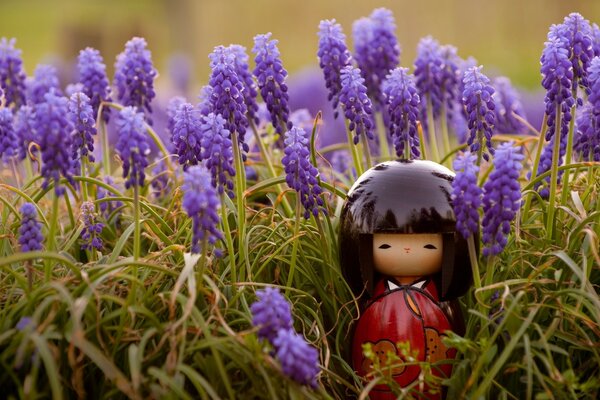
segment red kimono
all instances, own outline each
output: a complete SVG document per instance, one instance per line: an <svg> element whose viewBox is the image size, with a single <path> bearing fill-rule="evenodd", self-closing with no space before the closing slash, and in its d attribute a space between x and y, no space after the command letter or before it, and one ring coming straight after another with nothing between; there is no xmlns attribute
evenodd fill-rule
<svg viewBox="0 0 600 400"><path fill-rule="evenodd" d="M401 359L406 359L398 349L397 343L408 342L410 346L410 353L416 361L433 363L439 360L455 358L456 350L445 346L440 338L446 330L451 330L451 324L446 314L439 305L439 299L434 282L427 278L423 278L410 285L399 285L391 279L381 280L375 287L373 299L367 306L357 324L353 340L352 353L353 367L361 376L365 376L372 367L373 361L363 356L363 344L371 343L373 352L383 367L390 353L395 354ZM408 365L392 369L391 374L400 386L405 387L416 381L421 371L419 365ZM375 400L396 398L387 385L377 385L370 393L370 398ZM438 376L449 377L451 373L451 364L446 364L432 368L433 373ZM426 386L424 393L428 399L442 399L441 391L432 394Z"/></svg>

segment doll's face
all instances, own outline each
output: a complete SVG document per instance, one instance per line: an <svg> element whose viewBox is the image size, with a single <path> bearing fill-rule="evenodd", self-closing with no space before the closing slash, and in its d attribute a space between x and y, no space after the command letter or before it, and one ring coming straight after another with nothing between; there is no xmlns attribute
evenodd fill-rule
<svg viewBox="0 0 600 400"><path fill-rule="evenodd" d="M410 234L380 233L373 234L373 261L375 269L381 274L398 278L403 283L408 279L416 278L434 274L441 269L442 262L443 242L441 233Z"/></svg>

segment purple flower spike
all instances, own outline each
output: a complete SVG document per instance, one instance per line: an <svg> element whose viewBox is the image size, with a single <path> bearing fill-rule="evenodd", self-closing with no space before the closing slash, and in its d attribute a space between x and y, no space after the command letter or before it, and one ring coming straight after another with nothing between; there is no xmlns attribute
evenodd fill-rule
<svg viewBox="0 0 600 400"><path fill-rule="evenodd" d="M258 290L256 293L258 300L251 305L250 309L252 313L252 324L259 328L258 333L259 338L269 340L271 343L277 337L277 333L282 330L287 331L292 330L292 321L291 308L290 304L277 288L268 287L262 290Z"/></svg>
<svg viewBox="0 0 600 400"><path fill-rule="evenodd" d="M31 203L24 203L21 207L20 211L21 215L21 224L19 230L19 239L18 239L22 252L38 251L42 250L42 244L44 240L41 230L41 226L37 218L37 211L35 206Z"/></svg>
<svg viewBox="0 0 600 400"><path fill-rule="evenodd" d="M356 21L353 26L353 33L355 48L355 58L362 75L365 79L365 83L369 95L377 106L383 105L385 101L381 86L386 77L399 63L401 50L395 33L396 25L392 12L384 8L377 8L371 14L369 18L363 18Z"/></svg>
<svg viewBox="0 0 600 400"><path fill-rule="evenodd" d="M518 181L524 155L519 153L517 148L513 147L513 142L507 142L498 147L493 161L494 169L484 186L483 207L484 214L482 222L483 234L482 240L485 245L482 255L487 256L499 254L507 244L507 236L510 232L510 224L521 206L521 193L520 186Z"/></svg>
<svg viewBox="0 0 600 400"><path fill-rule="evenodd" d="M145 109L150 115L152 113L151 102L155 96L154 85L154 80L157 76L157 72L153 65L151 57L151 53L147 48L147 44L144 38L134 37L126 43L124 51L117 56L115 67L114 85L117 89L118 99L124 106L130 106L137 107L142 113Z"/></svg>
<svg viewBox="0 0 600 400"><path fill-rule="evenodd" d="M287 129L291 129L291 124L289 121L290 110L288 105L289 97L287 92L288 88L285 82L287 76L287 72L284 68L280 57L280 53L277 47L278 40L271 40L271 33L256 35L254 38L254 47L252 51L255 55L255 61L256 67L253 72L257 80L261 95L266 105L271 117L271 121L277 133L282 136Z"/></svg>
<svg viewBox="0 0 600 400"><path fill-rule="evenodd" d="M519 95L512 85L510 79L503 77L498 77L493 80L493 85L495 89L493 96L496 107L495 112L496 117L495 124L495 128L496 132L516 134L521 134L526 132L527 128L518 117L525 120L525 113Z"/></svg>
<svg viewBox="0 0 600 400"><path fill-rule="evenodd" d="M359 69L349 66L342 69L341 76L342 87L339 99L343 109L345 118L349 121L349 129L355 133L353 141L357 145L363 132L369 140L374 140L373 130L374 126L372 116L373 113L371 101L367 95L367 89L364 84L365 79L361 77Z"/></svg>
<svg viewBox="0 0 600 400"><path fill-rule="evenodd" d="M304 218L310 218L311 212L316 218L320 209L324 204L320 196L322 190L317 180L318 170L310 163L309 138L307 132L300 128L294 127L285 134L285 155L282 160L286 174L286 181L289 187L296 191L305 209Z"/></svg>
<svg viewBox="0 0 600 400"><path fill-rule="evenodd" d="M211 245L215 245L216 241L222 239L222 233L217 229L220 219L217 212L220 206L219 198L216 191L211 184L211 177L209 172L201 165L191 167L184 173L183 196L182 206L188 215L192 220L192 231L193 231L191 252L197 254L202 252L201 245L205 242ZM218 251L214 253L218 256Z"/></svg>
<svg viewBox="0 0 600 400"><path fill-rule="evenodd" d="M493 97L494 89L491 85L489 80L481 71L482 67L473 67L465 72L464 81L465 88L463 94L462 100L468 116L468 126L470 133L467 143L470 147L470 152L475 153L480 153L487 162L490 156L483 150L484 142L490 155L494 155L494 151L491 140L495 119L495 105Z"/></svg>
<svg viewBox="0 0 600 400"><path fill-rule="evenodd" d="M35 116L32 106L25 105L20 107L16 114L14 122L15 132L17 137L19 154L18 156L21 160L26 158L28 154L28 148L31 142L37 141L35 130Z"/></svg>
<svg viewBox="0 0 600 400"><path fill-rule="evenodd" d="M454 212L456 216L456 227L465 239L479 231L479 209L482 203L482 190L477 184L477 177L479 168L476 164L477 155L466 152L455 159L453 163L453 168L457 173L452 185L453 189L452 196L452 201Z"/></svg>
<svg viewBox="0 0 600 400"><path fill-rule="evenodd" d="M73 165L75 169L79 168L81 159L86 156L90 162L94 162L93 149L94 151L94 137L96 134L95 120L93 110L88 97L83 92L79 92L72 95L68 103L69 113L69 117L74 129L72 136L73 140L72 145L72 153Z"/></svg>
<svg viewBox="0 0 600 400"><path fill-rule="evenodd" d="M341 90L341 70L345 67L351 65L352 57L345 43L346 37L342 31L342 27L334 20L321 20L319 27L319 47L318 52L319 64L323 72L326 86L329 91L328 100L332 101L334 112L334 118L337 118L338 114L339 95Z"/></svg>
<svg viewBox="0 0 600 400"><path fill-rule="evenodd" d="M123 178L127 178L125 182L125 187L128 188L134 186L144 187L145 174L144 170L148 165L147 159L150 149L147 138L145 134L144 117L142 113L137 111L135 107L132 106L124 108L120 111L116 122L119 135L115 148L123 163Z"/></svg>
<svg viewBox="0 0 600 400"><path fill-rule="evenodd" d="M78 58L78 63L79 81L83 86L83 92L89 97L93 112L94 119L97 118L99 109L101 102L111 102L111 91L109 81L106 74L106 66L102 57L99 51L88 46L87 48L80 51ZM110 107L103 107L102 117L105 122L109 122L110 111Z"/></svg>
<svg viewBox="0 0 600 400"><path fill-rule="evenodd" d="M396 155L401 158L405 158L405 147L410 148L410 154L409 159L420 157L419 140L417 129L417 121L419 110L420 99L415 86L414 77L408 73L408 68L395 68L388 76L383 86L383 91L387 102L389 118L389 130L392 137L396 151Z"/></svg>
<svg viewBox="0 0 600 400"><path fill-rule="evenodd" d="M197 106L201 114L205 116L212 112L213 112L212 97L213 90L210 85L206 85L201 88L199 98L200 102Z"/></svg>
<svg viewBox="0 0 600 400"><path fill-rule="evenodd" d="M80 218L83 223L84 227L83 231L81 233L81 238L82 242L81 249L84 250L93 250L91 249L102 250L103 244L100 235L104 226L102 223L97 223L94 203L87 201L82 203L80 211L81 211Z"/></svg>
<svg viewBox="0 0 600 400"><path fill-rule="evenodd" d="M210 111L222 116L226 122L226 128L232 133L238 133L239 143L245 158L245 154L249 151L248 145L244 141L244 136L249 123L246 116L247 112L247 107L242 93L244 89L244 84L236 73L235 62L235 56L232 50L218 45L210 55L212 72L209 80L209 84L212 89ZM206 106L202 106L201 112L207 111Z"/></svg>
<svg viewBox="0 0 600 400"><path fill-rule="evenodd" d="M434 118L439 117L443 98L441 83L441 73L444 62L441 56L439 43L429 35L419 41L417 48L417 56L414 63L415 68L414 73L419 94L422 99L422 107L426 108L428 98L431 103ZM426 121L426 118L421 119Z"/></svg>
<svg viewBox="0 0 600 400"><path fill-rule="evenodd" d="M258 107L256 99L258 94L257 87L252 74L250 73L249 66L249 57L246 52L246 48L240 45L233 44L229 46L230 51L235 55L234 64L237 75L244 85L244 89L242 92L247 109L248 120L253 121L257 124L259 122L257 114L258 110Z"/></svg>
<svg viewBox="0 0 600 400"><path fill-rule="evenodd" d="M183 167L184 171L193 165L197 165L202 160L201 151L201 141L202 135L200 130L201 126L200 114L194 108L190 103L183 103L178 108L173 119L174 123L172 134L172 142L179 157L178 160Z"/></svg>
<svg viewBox="0 0 600 400"><path fill-rule="evenodd" d="M60 196L64 193L64 188L59 185L60 176L65 177L71 184L75 184L72 178L73 166L70 152L72 140L71 137L72 126L68 118L68 99L58 95L52 90L44 96L45 101L35 106L35 119L36 133L42 153L42 160L43 164L41 173L44 178L42 186L45 190L51 181L54 181L55 187L55 193Z"/></svg>
<svg viewBox="0 0 600 400"><path fill-rule="evenodd" d="M593 108L588 102L583 107L578 110L576 121L577 130L577 134L574 145L574 149L584 161L600 161L600 132L599 125L600 121L598 115L594 115Z"/></svg>
<svg viewBox="0 0 600 400"><path fill-rule="evenodd" d="M7 106L12 106L18 108L26 103L25 95L26 83L25 85L26 76L22 65L21 50L15 48L15 44L16 40L14 38L9 40L3 37L0 41L0 86L3 90Z"/></svg>
<svg viewBox="0 0 600 400"><path fill-rule="evenodd" d="M303 337L292 330L280 329L276 338L272 341L275 348L277 357L281 364L283 373L297 382L302 385L307 385L313 388L317 388L317 376L320 370L318 362L319 358L318 352L314 347L309 345Z"/></svg>
<svg viewBox="0 0 600 400"><path fill-rule="evenodd" d="M235 174L233 149L229 131L225 127L225 121L221 116L212 113L207 116L202 118L200 129L200 133L202 149L202 159L206 160L205 167L210 170L212 178L210 183L215 187L220 195L226 191L230 198L234 198L233 189L233 182L232 178Z"/></svg>
<svg viewBox="0 0 600 400"><path fill-rule="evenodd" d="M34 76L26 80L27 94L27 99L30 104L38 104L45 101L45 96L49 91L54 91L56 95L62 96L57 70L54 66L50 65L39 64L34 71Z"/></svg>
<svg viewBox="0 0 600 400"><path fill-rule="evenodd" d="M562 158L566 151L566 138L568 134L569 126L572 117L571 108L575 103L571 86L573 78L573 69L568 50L563 47L563 43L557 38L546 42L541 59L542 85L546 89L545 102L545 112L547 119L546 145L543 152L537 172L538 176L550 170L552 165L552 157L556 130L557 110L561 113L560 139L559 166L562 162ZM547 196L548 192L546 188L540 193L543 197ZM550 182L550 177L546 177L546 182ZM539 187L539 182L535 187Z"/></svg>
<svg viewBox="0 0 600 400"><path fill-rule="evenodd" d="M7 163L8 160L17 156L18 150L18 142L13 123L13 114L11 108L0 108L0 159Z"/></svg>

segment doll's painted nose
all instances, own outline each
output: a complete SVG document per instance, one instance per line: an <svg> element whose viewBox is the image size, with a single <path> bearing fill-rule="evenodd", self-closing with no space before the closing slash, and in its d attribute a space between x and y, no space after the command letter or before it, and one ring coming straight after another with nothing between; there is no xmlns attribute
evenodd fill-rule
<svg viewBox="0 0 600 400"><path fill-rule="evenodd" d="M403 249L407 252L405 253L408 253L410 252L410 248L405 248Z"/></svg>

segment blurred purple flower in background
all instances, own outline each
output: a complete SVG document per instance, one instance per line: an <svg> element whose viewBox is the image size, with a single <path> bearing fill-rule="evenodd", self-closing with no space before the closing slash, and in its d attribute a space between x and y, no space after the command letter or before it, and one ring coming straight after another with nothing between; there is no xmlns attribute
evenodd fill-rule
<svg viewBox="0 0 600 400"><path fill-rule="evenodd" d="M493 97L496 106L495 111L496 118L495 121L495 131L501 133L520 134L525 133L529 130L517 116L522 119L526 119L524 110L519 95L512 85L510 79L503 77L496 77L493 81L493 86L495 90Z"/></svg>
<svg viewBox="0 0 600 400"><path fill-rule="evenodd" d="M56 95L62 96L62 92L59 81L57 68L52 65L38 64L34 72L34 75L26 80L26 85L27 101L31 104L38 104L45 101L45 96L49 91L54 91Z"/></svg>
<svg viewBox="0 0 600 400"><path fill-rule="evenodd" d="M367 89L364 84L365 80L361 77L359 69L349 66L343 69L341 73L342 87L340 95L340 102L344 111L344 115L349 123L348 129L355 134L353 141L355 145L359 143L360 137L363 133L369 140L374 140L373 130L374 130L372 105L371 101L367 95Z"/></svg>
<svg viewBox="0 0 600 400"><path fill-rule="evenodd" d="M477 179L479 168L476 164L477 155L467 151L457 156L453 163L453 167L456 172L456 176L452 184L453 190L451 195L454 212L456 216L456 228L462 235L465 239L479 231L479 209L482 203L482 190L477 184Z"/></svg>
<svg viewBox="0 0 600 400"><path fill-rule="evenodd" d="M99 108L102 101L111 102L111 88L106 73L106 66L102 57L99 51L88 46L87 48L80 51L78 58L78 62L77 66L79 75L79 81L83 87L83 92L89 97L93 112L94 119L97 119ZM110 111L110 107L103 107L102 117L105 122L109 122Z"/></svg>
<svg viewBox="0 0 600 400"><path fill-rule="evenodd" d="M19 239L18 239L22 252L37 251L41 250L44 238L41 231L41 226L37 218L37 210L33 203L25 203L20 207L21 220L21 224L19 228Z"/></svg>
<svg viewBox="0 0 600 400"><path fill-rule="evenodd" d="M202 117L199 130L202 148L201 158L205 161L205 165L211 174L211 183L219 194L227 193L230 198L234 198L233 187L234 187L232 178L235 176L233 147L230 138L230 133L225 127L226 123L222 116L211 113L207 116Z"/></svg>
<svg viewBox="0 0 600 400"><path fill-rule="evenodd" d="M19 150L18 146L19 144L14 127L13 116L13 111L9 108L0 108L0 160L7 163L12 158L16 158Z"/></svg>
<svg viewBox="0 0 600 400"><path fill-rule="evenodd" d="M26 105L20 107L15 116L14 121L14 126L18 144L18 149L19 153L18 156L21 160L26 158L28 153L28 149L31 142L35 142L37 140L35 132L35 117L33 107Z"/></svg>
<svg viewBox="0 0 600 400"><path fill-rule="evenodd" d="M184 95L188 94L190 87L190 83L192 79L192 72L194 68L192 60L186 53L175 53L170 56L168 60L168 74L171 82L177 92Z"/></svg>
<svg viewBox="0 0 600 400"><path fill-rule="evenodd" d="M138 109L132 106L129 106L122 109L119 113L116 122L119 135L115 148L123 164L123 178L126 178L125 185L126 188L137 186L144 187L145 175L144 169L148 166L148 157L150 150L147 137L145 133L144 118L142 112L138 112Z"/></svg>
<svg viewBox="0 0 600 400"><path fill-rule="evenodd" d="M15 48L16 39L7 39L4 37L0 39L0 86L4 92L7 106L18 108L26 103L25 92L26 86L25 84L26 76L23 68L20 49Z"/></svg>
<svg viewBox="0 0 600 400"><path fill-rule="evenodd" d="M102 202L99 202L99 209L105 219L108 220L112 212L124 204L120 201L106 201ZM115 195L111 192L109 192L104 188L98 185L96 198L99 200L106 198L115 197ZM113 185L114 183L112 176L104 176L104 182L108 185Z"/></svg>
<svg viewBox="0 0 600 400"><path fill-rule="evenodd" d="M255 327L259 328L258 333L259 338L268 340L271 342L276 338L279 331L282 330L287 331L292 330L292 319L290 303L287 300L281 293L278 288L267 287L264 289L256 291L257 300L250 307L252 315L252 323Z"/></svg>
<svg viewBox="0 0 600 400"><path fill-rule="evenodd" d="M473 67L465 72L463 81L464 83L464 90L462 100L467 112L467 116L468 126L470 133L467 143L470 147L470 151L473 153L481 154L486 161L490 160L488 154L494 155L494 151L492 144L493 129L495 122L495 105L493 97L494 89L491 85L489 80L481 71L482 67ZM485 144L487 152L482 148ZM478 154L478 162L480 157Z"/></svg>
<svg viewBox="0 0 600 400"><path fill-rule="evenodd" d="M600 161L600 57L594 57L588 70L590 94L588 98L588 103L582 107L577 115L577 135L575 139L574 148L584 160L592 161Z"/></svg>

